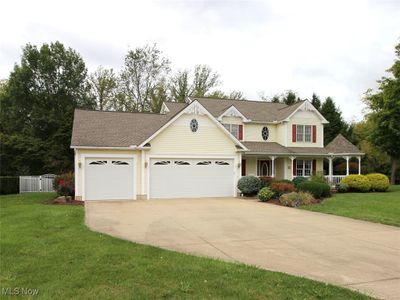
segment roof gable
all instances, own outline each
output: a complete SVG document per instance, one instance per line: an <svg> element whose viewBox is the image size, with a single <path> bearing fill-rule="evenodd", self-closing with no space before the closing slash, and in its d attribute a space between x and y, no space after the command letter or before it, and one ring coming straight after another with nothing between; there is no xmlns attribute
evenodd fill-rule
<svg viewBox="0 0 400 300"><path fill-rule="evenodd" d="M217 119L220 121L222 121L223 117L237 117L241 118L243 122L250 122L251 120L247 118L233 105L231 105L228 109L223 112Z"/></svg>
<svg viewBox="0 0 400 300"><path fill-rule="evenodd" d="M308 100L304 100L296 103L290 106L280 109L279 114L279 118L282 120L287 121L292 117L294 116L296 112L301 111L310 111L315 113L324 124L329 123L323 116Z"/></svg>
<svg viewBox="0 0 400 300"><path fill-rule="evenodd" d="M343 154L363 154L357 147L350 142L341 134L338 134L325 148L325 149L328 153Z"/></svg>
<svg viewBox="0 0 400 300"><path fill-rule="evenodd" d="M153 139L174 122L183 114L205 115L210 118L215 125L221 130L239 147L244 150L249 150L238 140L219 122L215 118L202 104L195 100L189 104L172 118L144 141L139 145L142 147L148 143Z"/></svg>

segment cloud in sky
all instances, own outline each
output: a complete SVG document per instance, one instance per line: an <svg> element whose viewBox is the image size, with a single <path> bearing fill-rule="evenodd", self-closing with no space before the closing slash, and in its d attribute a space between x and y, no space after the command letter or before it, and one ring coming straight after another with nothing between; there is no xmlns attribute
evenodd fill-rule
<svg viewBox="0 0 400 300"><path fill-rule="evenodd" d="M172 68L192 68L197 64L207 64L220 73L223 81L222 90L242 90L249 99L258 99L260 91L270 96L291 89L308 98L315 92L322 97L332 96L340 106L347 120L361 118L362 105L361 97L368 88L376 87L376 81L392 63L394 58L394 47L400 40L400 1L386 1L339 0L331 1L306 0L300 1L273 0L269 1L111 1L93 1L7 0L2 2L2 16L0 20L0 78L6 78L21 55L21 47L27 43L39 44L58 40L79 52L92 72L99 64L119 70L122 66L124 57L128 49L155 43L172 62Z"/></svg>

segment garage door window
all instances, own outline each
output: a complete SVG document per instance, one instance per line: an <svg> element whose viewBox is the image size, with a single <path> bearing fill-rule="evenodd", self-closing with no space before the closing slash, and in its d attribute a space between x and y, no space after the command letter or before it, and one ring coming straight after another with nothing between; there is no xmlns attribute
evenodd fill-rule
<svg viewBox="0 0 400 300"><path fill-rule="evenodd" d="M175 164L178 165L190 165L190 163L186 161L175 161Z"/></svg>
<svg viewBox="0 0 400 300"><path fill-rule="evenodd" d="M170 163L170 161L158 161L153 164L155 165L169 165Z"/></svg>
<svg viewBox="0 0 400 300"><path fill-rule="evenodd" d="M107 161L94 161L89 163L91 164L89 165L103 165L107 164Z"/></svg>
<svg viewBox="0 0 400 300"><path fill-rule="evenodd" d="M211 161L200 161L202 162L198 162L197 165L210 165L211 163Z"/></svg>
<svg viewBox="0 0 400 300"><path fill-rule="evenodd" d="M230 165L228 162L224 161L216 161L215 164L218 165Z"/></svg>
<svg viewBox="0 0 400 300"><path fill-rule="evenodd" d="M129 163L124 161L112 161L112 164L115 165L129 165Z"/></svg>

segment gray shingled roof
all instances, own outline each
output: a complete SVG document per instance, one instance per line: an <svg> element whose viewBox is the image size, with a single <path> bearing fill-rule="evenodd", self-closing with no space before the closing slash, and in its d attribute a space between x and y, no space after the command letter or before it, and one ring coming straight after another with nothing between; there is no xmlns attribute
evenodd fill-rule
<svg viewBox="0 0 400 300"><path fill-rule="evenodd" d="M217 99L213 98L199 97L192 97L193 100L196 100L202 104L214 117L218 117L230 107L233 106L239 110L245 117L253 121L260 122L270 122L283 120L296 110L304 101L301 101L289 106L282 103L275 103L263 101L245 100ZM188 105L184 103L166 102L166 104L171 113L175 113Z"/></svg>
<svg viewBox="0 0 400 300"><path fill-rule="evenodd" d="M346 139L343 135L340 134L334 138L325 148L328 153L343 154L363 154L358 148Z"/></svg>
<svg viewBox="0 0 400 300"><path fill-rule="evenodd" d="M132 145L138 146L166 123L173 115L169 114L165 115L146 113L109 112L103 111L80 110L75 110L72 135L71 146L115 147L128 147Z"/></svg>
<svg viewBox="0 0 400 300"><path fill-rule="evenodd" d="M292 155L299 154L319 154L319 155L328 153L325 148L313 147L286 147L279 144L275 142L242 142L249 150L248 154L249 153L255 153L278 154L289 154L287 155L294 154Z"/></svg>

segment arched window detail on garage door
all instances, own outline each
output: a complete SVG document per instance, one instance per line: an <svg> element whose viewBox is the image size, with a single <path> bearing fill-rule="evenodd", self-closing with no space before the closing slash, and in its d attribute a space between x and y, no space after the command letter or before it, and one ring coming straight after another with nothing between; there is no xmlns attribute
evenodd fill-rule
<svg viewBox="0 0 400 300"><path fill-rule="evenodd" d="M129 163L124 161L112 161L112 164L115 165L129 165Z"/></svg>
<svg viewBox="0 0 400 300"><path fill-rule="evenodd" d="M88 164L90 165L103 165L107 164L107 161L103 160L104 161L93 161Z"/></svg>
<svg viewBox="0 0 400 300"><path fill-rule="evenodd" d="M155 165L166 165L170 164L170 161L158 161L153 164Z"/></svg>
<svg viewBox="0 0 400 300"><path fill-rule="evenodd" d="M218 165L230 165L228 162L224 161L216 161L215 164Z"/></svg>
<svg viewBox="0 0 400 300"><path fill-rule="evenodd" d="M195 165L210 165L211 163L211 161L202 161L200 162L199 162Z"/></svg>
<svg viewBox="0 0 400 300"><path fill-rule="evenodd" d="M186 161L175 161L174 163L177 165L190 165L190 163Z"/></svg>

